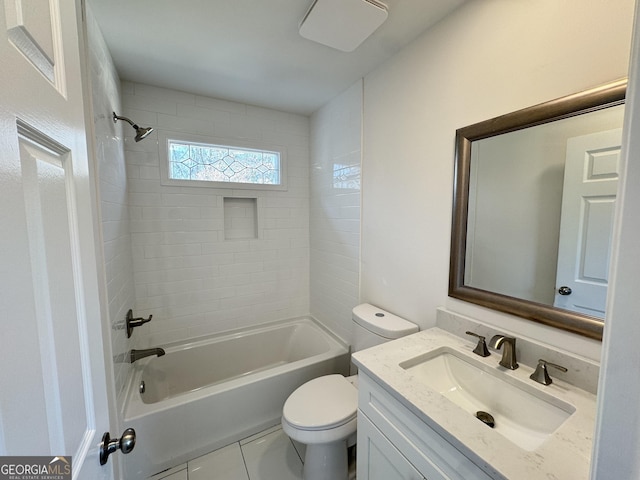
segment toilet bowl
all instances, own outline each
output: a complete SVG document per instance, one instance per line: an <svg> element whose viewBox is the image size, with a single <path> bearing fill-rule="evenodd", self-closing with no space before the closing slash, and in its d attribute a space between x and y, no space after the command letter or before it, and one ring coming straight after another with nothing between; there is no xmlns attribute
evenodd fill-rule
<svg viewBox="0 0 640 480"><path fill-rule="evenodd" d="M282 422L283 430L291 439L306 445L303 479L347 480L348 465L347 458L348 439L355 443L357 407L357 388L343 376L336 374L316 378L306 383L293 392L284 404Z"/></svg>
<svg viewBox="0 0 640 480"><path fill-rule="evenodd" d="M357 376L347 377L336 374L316 378L302 385L289 396L283 407L282 424L283 430L291 439L306 445L303 475L304 480L348 480L348 447L355 444L357 417ZM369 304L364 304L353 308L353 319L354 351L380 344L418 331L418 326Z"/></svg>

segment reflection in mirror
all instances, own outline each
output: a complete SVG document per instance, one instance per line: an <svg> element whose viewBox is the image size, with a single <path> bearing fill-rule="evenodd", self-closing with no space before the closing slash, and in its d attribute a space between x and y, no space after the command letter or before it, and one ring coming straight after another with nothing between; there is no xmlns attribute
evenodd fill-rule
<svg viewBox="0 0 640 480"><path fill-rule="evenodd" d="M617 188L625 82L618 83L550 102L458 130L454 215L449 295L595 338L601 338L606 296L614 210Z"/></svg>

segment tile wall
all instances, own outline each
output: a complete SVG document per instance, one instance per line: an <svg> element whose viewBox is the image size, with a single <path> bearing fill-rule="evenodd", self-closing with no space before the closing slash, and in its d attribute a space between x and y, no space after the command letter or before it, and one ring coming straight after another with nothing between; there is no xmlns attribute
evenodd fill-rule
<svg viewBox="0 0 640 480"><path fill-rule="evenodd" d="M130 364L123 361L131 346L122 327L127 310L134 307L135 297L127 191L126 169L122 138L122 123L114 124L112 117L112 111L120 112L120 81L99 28L89 8L87 16L87 25L89 48L94 119L95 150L99 182L99 194L104 253L104 265L107 288L107 297L108 321L110 325L111 347L114 359L114 372L116 392L119 407L124 403L123 394L129 371Z"/></svg>
<svg viewBox="0 0 640 480"><path fill-rule="evenodd" d="M312 115L311 120L311 199L310 203L311 261L311 314L347 341L351 340L351 310L359 301L360 217L362 100L362 82L361 80Z"/></svg>
<svg viewBox="0 0 640 480"><path fill-rule="evenodd" d="M133 141L133 129L125 129L125 147L129 196L137 315L153 315L153 320L138 331L147 345L155 345L225 330L308 314L309 310L309 119L303 116L136 83L122 84L123 113L141 125L154 127L156 131L138 144ZM158 133L174 132L196 135L204 141L234 145L234 141L281 147L286 151L288 177L286 191L164 186L160 182ZM225 238L225 202L227 213L232 210L233 198L255 198L257 238Z"/></svg>

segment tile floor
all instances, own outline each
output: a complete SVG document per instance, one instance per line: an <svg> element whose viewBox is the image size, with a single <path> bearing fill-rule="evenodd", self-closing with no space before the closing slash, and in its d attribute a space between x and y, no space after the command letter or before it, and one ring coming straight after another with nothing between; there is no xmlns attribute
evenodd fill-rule
<svg viewBox="0 0 640 480"><path fill-rule="evenodd" d="M153 476L148 480L302 480L302 460L304 456L303 445L294 445L279 425L240 441L195 459L184 464Z"/></svg>

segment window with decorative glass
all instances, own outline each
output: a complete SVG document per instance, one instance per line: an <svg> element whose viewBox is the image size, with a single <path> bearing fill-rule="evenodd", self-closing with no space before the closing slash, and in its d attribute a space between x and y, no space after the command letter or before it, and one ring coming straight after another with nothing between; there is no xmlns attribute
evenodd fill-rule
<svg viewBox="0 0 640 480"><path fill-rule="evenodd" d="M165 181L169 184L184 184L192 182L201 186L216 184L233 188L283 188L283 156L281 151L218 144L206 143L167 137L165 142L167 159Z"/></svg>

